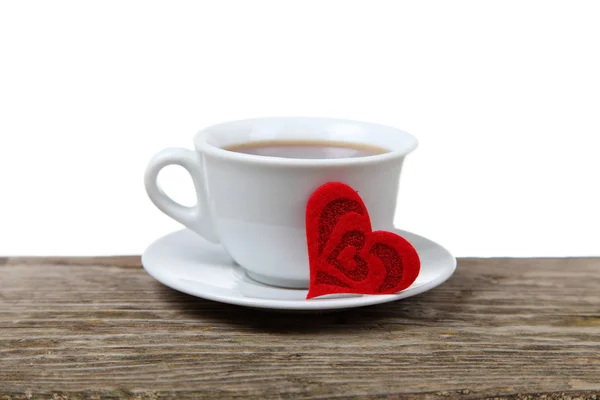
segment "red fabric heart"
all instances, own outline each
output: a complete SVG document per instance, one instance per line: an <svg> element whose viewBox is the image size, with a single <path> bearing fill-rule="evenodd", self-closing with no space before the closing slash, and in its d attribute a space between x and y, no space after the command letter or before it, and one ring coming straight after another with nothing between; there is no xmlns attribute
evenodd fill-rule
<svg viewBox="0 0 600 400"><path fill-rule="evenodd" d="M306 229L310 270L310 283L307 299L328 294L340 293L351 294L391 294L406 289L416 280L420 269L420 259L414 247L406 240L395 233L384 231L372 231L369 214L360 196L348 185L338 182L330 182L318 188L308 200L306 211Z"/></svg>

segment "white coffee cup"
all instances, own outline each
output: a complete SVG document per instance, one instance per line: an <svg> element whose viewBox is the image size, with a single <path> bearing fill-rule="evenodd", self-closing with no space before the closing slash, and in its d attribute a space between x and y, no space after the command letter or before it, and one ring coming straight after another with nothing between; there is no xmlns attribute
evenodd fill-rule
<svg viewBox="0 0 600 400"><path fill-rule="evenodd" d="M271 285L294 288L308 288L309 270L305 223L306 203L311 194L319 187L328 182L342 182L357 190L364 202L370 215L373 230L392 230L400 176L405 156L417 147L417 141L411 134L389 127L370 123L324 118L291 117L287 118L266 118L235 121L209 127L199 132L194 139L195 151L179 148L164 149L151 159L145 173L145 186L150 199L163 212L209 241L221 244L252 279ZM390 152L364 157L329 159L306 159L260 156L225 150L228 146L272 140L281 141L323 141L344 142L385 148ZM163 167L174 164L184 167L192 177L197 197L197 205L190 207L181 205L169 198L157 184L157 176Z"/></svg>

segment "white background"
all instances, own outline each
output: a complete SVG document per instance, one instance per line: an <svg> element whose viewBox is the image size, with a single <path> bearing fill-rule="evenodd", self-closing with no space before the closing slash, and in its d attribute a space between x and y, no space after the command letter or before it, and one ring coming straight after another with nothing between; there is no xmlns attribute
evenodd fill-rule
<svg viewBox="0 0 600 400"><path fill-rule="evenodd" d="M180 227L152 206L143 189L142 178L147 160L162 147L191 145L191 135L207 125L233 119L263 116L300 115L341 117L388 124L417 135L421 146L406 160L396 225L439 241L459 256L556 256L600 254L600 3L596 1L247 1L22 1L0 2L0 255L67 255L139 253L156 237ZM193 199L190 179L175 167L161 176L168 193L188 204Z"/></svg>

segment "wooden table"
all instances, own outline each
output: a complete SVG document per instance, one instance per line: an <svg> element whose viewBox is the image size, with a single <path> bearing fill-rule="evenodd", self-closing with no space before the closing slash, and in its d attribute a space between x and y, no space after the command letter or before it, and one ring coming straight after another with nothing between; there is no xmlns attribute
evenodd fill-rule
<svg viewBox="0 0 600 400"><path fill-rule="evenodd" d="M198 299L170 289L153 280L141 269L139 257L115 257L107 258L0 258L0 399L51 398L83 399L88 398L257 398L261 399L394 398L472 399L492 396L600 399L600 258L537 259L460 259L457 272L447 283L425 294L390 304L321 315L283 314L257 311Z"/></svg>

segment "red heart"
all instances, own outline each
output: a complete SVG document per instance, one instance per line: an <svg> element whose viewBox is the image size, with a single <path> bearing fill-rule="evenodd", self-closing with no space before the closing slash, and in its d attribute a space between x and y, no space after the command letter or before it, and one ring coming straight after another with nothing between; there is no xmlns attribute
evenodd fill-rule
<svg viewBox="0 0 600 400"><path fill-rule="evenodd" d="M420 259L414 247L406 240L395 233L384 231L372 231L369 214L360 196L348 185L337 182L330 182L317 189L308 200L306 212L306 226L310 271L310 283L307 299L332 293L383 294L391 294L406 289L416 280L420 270Z"/></svg>

